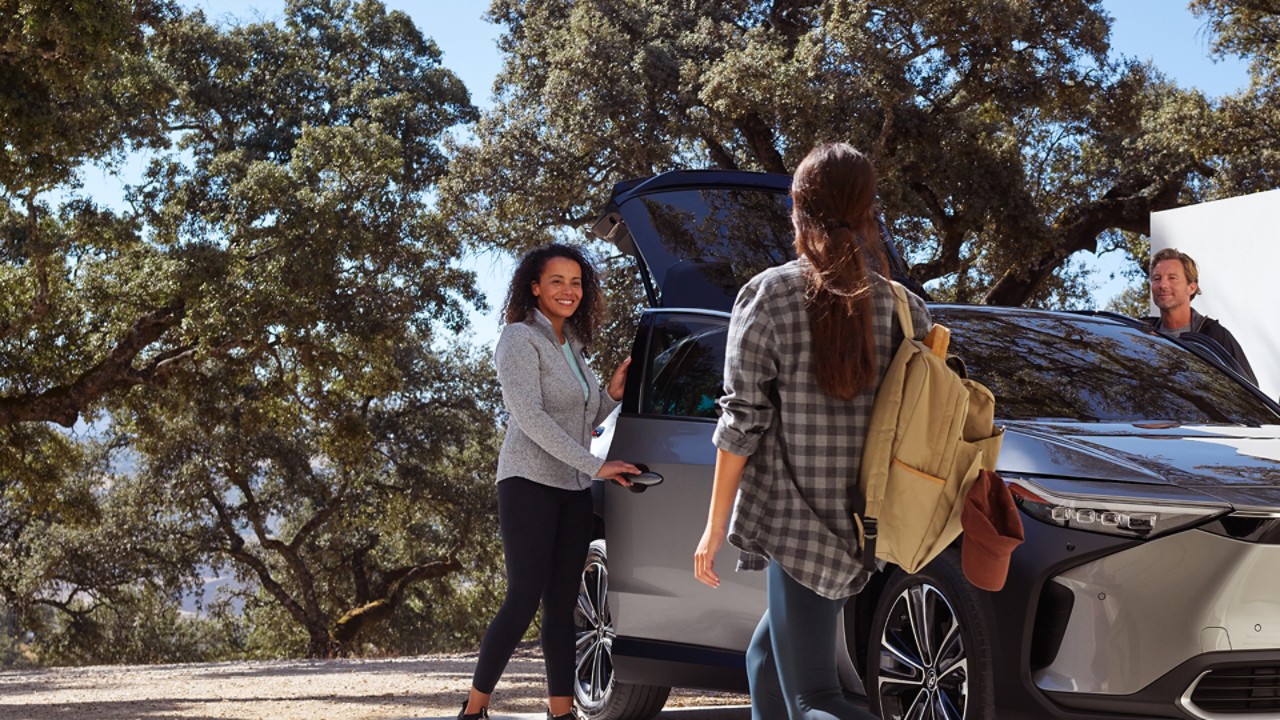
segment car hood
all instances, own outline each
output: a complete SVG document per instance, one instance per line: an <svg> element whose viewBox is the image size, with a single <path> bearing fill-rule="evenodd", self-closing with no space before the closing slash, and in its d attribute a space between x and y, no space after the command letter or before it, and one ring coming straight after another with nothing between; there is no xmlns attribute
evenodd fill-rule
<svg viewBox="0 0 1280 720"><path fill-rule="evenodd" d="M997 467L1002 474L1018 474L1152 486L1170 486L1228 503L1238 509L1280 510L1280 426L1243 427L1233 426L1185 426L1174 423L1088 423L1060 421L1009 422Z"/></svg>

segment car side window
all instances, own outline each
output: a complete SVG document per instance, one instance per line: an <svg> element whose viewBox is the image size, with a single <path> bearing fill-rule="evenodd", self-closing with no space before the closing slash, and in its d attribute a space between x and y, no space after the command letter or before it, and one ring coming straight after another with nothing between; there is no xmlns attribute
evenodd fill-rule
<svg viewBox="0 0 1280 720"><path fill-rule="evenodd" d="M723 393L723 372L727 331L727 319L687 315L664 316L651 326L641 402L641 413L669 416L716 419L719 413L717 401Z"/></svg>

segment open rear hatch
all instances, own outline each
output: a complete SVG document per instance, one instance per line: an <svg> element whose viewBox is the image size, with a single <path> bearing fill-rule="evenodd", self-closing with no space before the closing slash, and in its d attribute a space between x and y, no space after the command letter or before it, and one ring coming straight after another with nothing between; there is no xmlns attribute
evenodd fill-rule
<svg viewBox="0 0 1280 720"><path fill-rule="evenodd" d="M715 170L670 171L647 179L617 183L605 212L588 231L637 259L650 307L729 310L740 286L760 271L795 258L789 193L791 178L787 175ZM889 274L923 295L917 284L907 278L905 265L884 228L881 235L890 264Z"/></svg>

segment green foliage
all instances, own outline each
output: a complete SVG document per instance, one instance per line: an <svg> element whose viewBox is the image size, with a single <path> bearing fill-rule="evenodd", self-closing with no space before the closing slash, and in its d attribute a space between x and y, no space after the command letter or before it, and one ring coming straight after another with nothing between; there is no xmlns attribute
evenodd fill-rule
<svg viewBox="0 0 1280 720"><path fill-rule="evenodd" d="M1145 317L1149 314L1150 302L1149 287L1144 280L1127 287L1115 297L1108 301L1103 309L1137 318Z"/></svg>
<svg viewBox="0 0 1280 720"><path fill-rule="evenodd" d="M1280 79L1280 9L1267 0L1192 0L1189 4L1193 11L1207 19L1214 34L1214 50L1221 55L1235 54L1251 59L1253 77L1260 84L1273 84Z"/></svg>
<svg viewBox="0 0 1280 720"><path fill-rule="evenodd" d="M482 304L472 274L457 267L461 249L428 212L435 186L447 169L444 134L476 117L466 90L408 18L374 0L292 1L282 21L219 29L197 12L185 16L160 3L78 3L67 15L45 14L24 2L0 24L0 47L67 57L30 77L65 104L69 124L30 128L28 146L9 145L0 168L0 279L6 288L0 310L0 596L35 636L42 658L71 662L110 660L105 647L120 645L119 659L155 660L221 652L257 656L302 653L318 656L403 646L381 623L433 631L433 621L406 617L409 596L424 604L432 589L490 580L496 557L492 524L499 396L488 359L441 336L464 328L466 306ZM144 144L153 149L144 179L127 191L128 209L107 209L74 194L55 208L40 193L71 190L76 167ZM197 586L201 566L232 568L242 583L218 607L243 600L245 618L205 624L178 619L172 600ZM21 87L0 88L0 113L42 112ZM0 71L28 67L0 51ZM94 423L80 435L57 430L82 420ZM156 635L125 636L142 622ZM219 651L201 644L218 637Z"/></svg>
<svg viewBox="0 0 1280 720"><path fill-rule="evenodd" d="M4 128L4 145L0 149L0 186L32 202L37 193L72 181L78 165L131 148L164 145L161 116L168 97L159 73L146 54L146 34L164 26L177 12L171 0L80 0L54 3L25 0L0 0L0 127Z"/></svg>
<svg viewBox="0 0 1280 720"><path fill-rule="evenodd" d="M27 634L23 629L18 617L4 602L0 600L0 668L25 668L37 665L37 659L29 644Z"/></svg>
<svg viewBox="0 0 1280 720"><path fill-rule="evenodd" d="M6 448L12 449L29 429L43 430L75 453L58 457L57 486L34 502L21 494L31 483L8 485L0 510L3 539L0 543L0 606L5 607L18 636L30 633L30 641L12 663L27 657L54 663L90 663L142 658L149 653L168 658L191 657L197 627L177 623L176 597L195 585L194 566L199 560L198 546L175 532L177 525L162 496L144 491L134 477L111 472L113 448L89 441L75 442L38 424L8 428ZM19 467L40 468L29 456Z"/></svg>
<svg viewBox="0 0 1280 720"><path fill-rule="evenodd" d="M256 660L306 656L308 648L308 636L305 628L300 625L273 599L260 592L244 598L243 612L244 624L248 630L245 640L245 658ZM248 582L252 582L251 578L244 578Z"/></svg>
<svg viewBox="0 0 1280 720"><path fill-rule="evenodd" d="M1109 20L1096 0L1008 2L798 0L794 2L627 0L521 2L494 0L490 16L507 29L499 43L505 57L496 104L477 124L477 143L460 148L441 187L441 210L464 240L518 250L591 220L613 182L678 167L715 167L788 173L818 141L845 140L871 153L881 173L881 205L919 280L955 300L1001 304L1076 305L1084 282L1075 253L1123 248L1124 233L1147 233L1149 212L1200 200L1216 190L1223 164L1237 161L1235 140L1221 133L1225 107L1171 85L1150 66L1108 59ZM1268 147L1276 145L1260 131L1250 137Z"/></svg>
<svg viewBox="0 0 1280 720"><path fill-rule="evenodd" d="M75 665L207 662L239 657L238 653L230 652L237 644L234 623L225 618L201 618L184 615L179 611L175 598L153 588L144 586L113 599L112 603L76 608L78 614L47 614L45 624L34 637L35 641L29 650L43 665Z"/></svg>
<svg viewBox="0 0 1280 720"><path fill-rule="evenodd" d="M1264 0L1247 0L1228 2L1224 0L1193 0L1190 4L1193 10L1206 19L1213 38L1215 52L1224 55L1236 54L1250 62L1251 86L1240 93L1223 99L1220 110L1224 143L1228 148L1227 158L1218 167L1213 197L1226 197L1280 188L1280 149L1276 142L1280 128L1280 6Z"/></svg>

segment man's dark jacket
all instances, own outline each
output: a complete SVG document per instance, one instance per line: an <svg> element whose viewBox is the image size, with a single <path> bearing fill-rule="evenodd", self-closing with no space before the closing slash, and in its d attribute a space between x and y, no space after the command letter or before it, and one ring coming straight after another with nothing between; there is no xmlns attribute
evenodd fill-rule
<svg viewBox="0 0 1280 720"><path fill-rule="evenodd" d="M1257 380L1242 348L1231 333L1215 319L1203 316L1192 307L1191 311L1192 317L1189 331L1205 335L1219 343L1238 363L1244 376L1257 386ZM1156 329L1162 329L1161 317L1155 316L1143 318L1146 322Z"/></svg>

